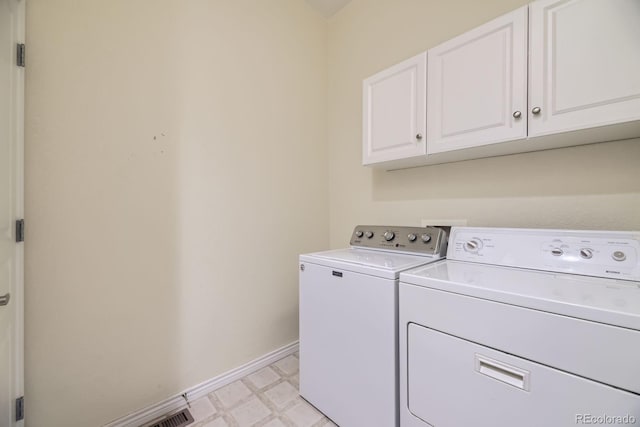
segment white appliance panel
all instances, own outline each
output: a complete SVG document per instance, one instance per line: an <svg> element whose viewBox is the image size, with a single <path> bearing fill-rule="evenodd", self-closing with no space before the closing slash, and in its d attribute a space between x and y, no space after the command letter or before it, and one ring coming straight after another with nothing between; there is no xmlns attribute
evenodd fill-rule
<svg viewBox="0 0 640 427"><path fill-rule="evenodd" d="M640 238L638 232L614 232L454 227L451 231L446 261L400 273L399 293L400 409L401 424L408 427L477 425L506 426L558 426L582 424L629 425L640 420ZM602 415L611 417L595 423L591 417Z"/></svg>
<svg viewBox="0 0 640 427"><path fill-rule="evenodd" d="M640 234L631 232L615 232L521 229L500 229L464 227L452 228L446 259L541 270L619 279L640 281Z"/></svg>
<svg viewBox="0 0 640 427"><path fill-rule="evenodd" d="M402 425L408 427L429 425L440 427L452 427L486 425L486 420L491 420L491 427L513 427L568 426L580 424L580 417L589 414L594 415L625 416L631 420L640 420L640 396L560 371L411 323L408 327L408 409L418 420L403 418Z"/></svg>
<svg viewBox="0 0 640 427"><path fill-rule="evenodd" d="M397 337L397 280L385 279L308 263L304 263L305 268L300 274L300 394L340 426L355 426L388 427L397 425L396 395ZM342 273L341 277L333 272Z"/></svg>
<svg viewBox="0 0 640 427"><path fill-rule="evenodd" d="M300 394L340 426L397 427L399 421L398 410L398 278L401 271L440 260L446 251L447 230L437 227L357 225L351 234L350 248L300 255L299 295L300 299Z"/></svg>
<svg viewBox="0 0 640 427"><path fill-rule="evenodd" d="M403 350L403 337L408 323L414 323L503 351L571 373L640 394L640 364L637 359L640 354L640 331L582 320L560 315L423 287L401 283L399 290L400 328L404 328L400 338L401 354Z"/></svg>
<svg viewBox="0 0 640 427"><path fill-rule="evenodd" d="M327 266L339 265L340 267L348 270L390 278L397 278L401 271L410 269L421 266L428 262L437 260L439 258L431 258L423 256L411 255L393 252L356 248L348 248L308 254L306 255L301 255L300 260Z"/></svg>
<svg viewBox="0 0 640 427"><path fill-rule="evenodd" d="M531 308L583 319L640 330L640 283L627 281L530 270L447 260L401 273L403 282L515 305Z"/></svg>

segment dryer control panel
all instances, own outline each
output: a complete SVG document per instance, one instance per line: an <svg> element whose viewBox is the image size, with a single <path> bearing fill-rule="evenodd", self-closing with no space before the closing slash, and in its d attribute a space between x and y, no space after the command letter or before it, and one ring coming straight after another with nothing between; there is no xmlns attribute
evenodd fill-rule
<svg viewBox="0 0 640 427"><path fill-rule="evenodd" d="M610 278L640 281L640 232L591 231L527 229L500 229L465 227L454 227L451 231L447 255L448 259L489 264Z"/></svg>
<svg viewBox="0 0 640 427"><path fill-rule="evenodd" d="M380 226L357 225L354 230L350 242L351 246L360 247L371 249L389 250L433 256L444 256L447 248L447 232L444 228L436 227Z"/></svg>

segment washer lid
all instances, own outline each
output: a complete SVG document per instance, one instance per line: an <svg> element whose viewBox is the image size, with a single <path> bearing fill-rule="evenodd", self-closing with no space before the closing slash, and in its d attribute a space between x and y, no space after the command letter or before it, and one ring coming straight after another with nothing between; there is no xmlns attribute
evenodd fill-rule
<svg viewBox="0 0 640 427"><path fill-rule="evenodd" d="M420 256L406 254L402 253L356 248L340 249L314 253L300 256L301 261L313 262L328 266L346 269L365 274L375 275L380 277L397 278L400 272L409 269L415 268L440 259L440 257Z"/></svg>
<svg viewBox="0 0 640 427"><path fill-rule="evenodd" d="M640 282L634 282L561 273L548 272L447 260L442 262L417 268L400 274L400 278L402 282L485 299L618 326L640 330Z"/></svg>

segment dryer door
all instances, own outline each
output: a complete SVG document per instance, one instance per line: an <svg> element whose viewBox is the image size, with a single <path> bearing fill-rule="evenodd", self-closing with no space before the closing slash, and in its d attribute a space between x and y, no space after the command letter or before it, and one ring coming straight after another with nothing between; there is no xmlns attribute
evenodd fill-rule
<svg viewBox="0 0 640 427"><path fill-rule="evenodd" d="M640 422L640 396L501 352L415 324L410 322L407 329L408 379L408 410L416 417L408 426L456 427L461 426L523 427L562 426L589 424L623 425Z"/></svg>

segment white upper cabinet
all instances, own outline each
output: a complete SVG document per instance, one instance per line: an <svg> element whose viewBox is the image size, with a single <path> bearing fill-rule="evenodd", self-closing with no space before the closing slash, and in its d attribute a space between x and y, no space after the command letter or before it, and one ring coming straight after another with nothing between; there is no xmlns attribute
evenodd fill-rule
<svg viewBox="0 0 640 427"><path fill-rule="evenodd" d="M528 5L511 12L364 80L363 131L363 164L391 169L449 162L640 137L640 0L536 0Z"/></svg>
<svg viewBox="0 0 640 427"><path fill-rule="evenodd" d="M446 42L428 51L427 117L427 153L431 154L526 138L527 134L527 37L528 7L525 6Z"/></svg>
<svg viewBox="0 0 640 427"><path fill-rule="evenodd" d="M640 0L539 0L530 4L529 136L531 137L613 124L640 119Z"/></svg>
<svg viewBox="0 0 640 427"><path fill-rule="evenodd" d="M370 77L363 81L363 165L426 156L426 76L427 56L425 52Z"/></svg>

